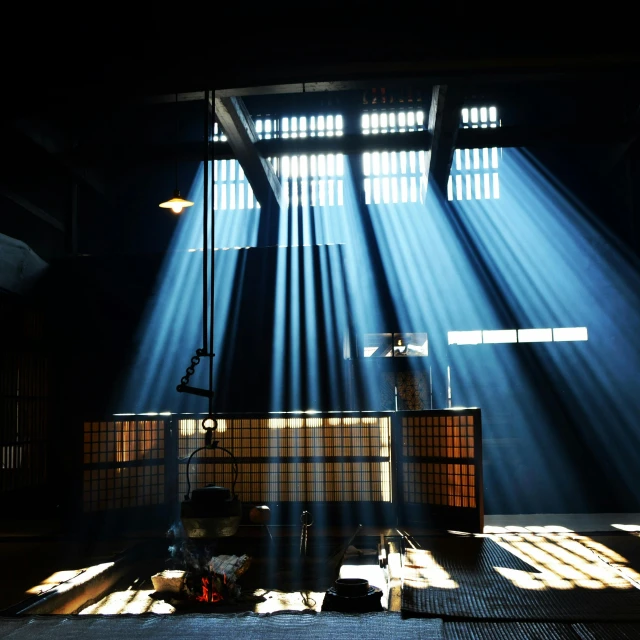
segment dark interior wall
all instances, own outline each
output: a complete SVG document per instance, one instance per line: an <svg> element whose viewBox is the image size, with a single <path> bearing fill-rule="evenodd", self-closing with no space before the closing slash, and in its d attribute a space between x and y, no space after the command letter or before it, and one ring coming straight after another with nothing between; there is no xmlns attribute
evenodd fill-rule
<svg viewBox="0 0 640 640"><path fill-rule="evenodd" d="M50 155L18 131L5 132L3 142L10 161L4 163L1 198L0 233L24 242L29 246L44 260L48 262L64 255L66 250L68 224L71 210L72 188L72 180L68 171L60 164L55 162Z"/></svg>
<svg viewBox="0 0 640 640"><path fill-rule="evenodd" d="M153 253L169 251L180 219L169 210L159 208L159 204L173 196L174 189L179 188L184 198L201 202L197 189L201 189L203 160L205 153L205 119L202 100L187 102L160 104L153 107L125 108L99 120L100 124L84 141L82 161L89 167L94 163L107 168L105 176L109 189L100 207L84 206L79 210L79 232L78 241L81 253L96 255Z"/></svg>

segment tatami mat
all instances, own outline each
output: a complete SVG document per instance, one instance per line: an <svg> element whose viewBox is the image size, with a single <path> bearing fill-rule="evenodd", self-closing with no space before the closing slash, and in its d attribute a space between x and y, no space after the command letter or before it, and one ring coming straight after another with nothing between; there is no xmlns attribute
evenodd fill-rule
<svg viewBox="0 0 640 640"><path fill-rule="evenodd" d="M586 624L580 624L572 625L572 628L580 640L640 640L640 623L588 623Z"/></svg>
<svg viewBox="0 0 640 640"><path fill-rule="evenodd" d="M569 624L549 623L537 623L531 622L527 623L507 622L444 622L445 638L449 640L578 640L578 636L574 634Z"/></svg>
<svg viewBox="0 0 640 640"><path fill-rule="evenodd" d="M109 616L37 616L26 618L0 618L0 638L10 640L83 640L88 637L94 640L111 640L115 637L134 640L145 638L156 640L178 640L213 638L252 640L281 640L289 638L297 640L352 640L356 639L379 640L399 639L416 640L445 640L442 620L402 619L401 615L388 612L364 614L347 614L328 612L282 612L268 615L260 615L251 613L236 615L229 614L181 615L171 616L151 615L131 616L127 615Z"/></svg>
<svg viewBox="0 0 640 640"><path fill-rule="evenodd" d="M568 622L592 621L611 622L640 620L640 591L632 580L633 570L622 563L623 558L593 536L587 541L576 536L556 535L513 534L507 536L453 537L430 541L426 549L407 549L403 569L402 612L406 615L493 620ZM635 552L635 544L640 551L640 539L630 536L627 552ZM587 543L598 549L598 553L588 547Z"/></svg>

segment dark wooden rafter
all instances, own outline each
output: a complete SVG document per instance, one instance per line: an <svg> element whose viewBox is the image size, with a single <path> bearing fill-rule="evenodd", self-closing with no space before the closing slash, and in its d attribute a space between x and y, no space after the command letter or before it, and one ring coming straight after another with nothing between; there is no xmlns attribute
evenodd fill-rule
<svg viewBox="0 0 640 640"><path fill-rule="evenodd" d="M69 146L63 135L41 120L37 122L24 119L16 119L12 125L14 129L29 139L48 153L52 160L60 164L77 180L84 183L104 197L107 193L104 178L93 169L76 164L68 150Z"/></svg>
<svg viewBox="0 0 640 640"><path fill-rule="evenodd" d="M33 203L25 197L18 194L4 185L0 185L0 196L1 196L13 202L26 211L30 213L59 231L66 232L65 224Z"/></svg>
<svg viewBox="0 0 640 640"><path fill-rule="evenodd" d="M252 119L241 98L233 97L219 97L215 95L215 116L227 139L231 151L242 167L256 198L262 207L267 207L269 203L273 202L280 206L282 189L281 183L272 166L256 145L258 138Z"/></svg>
<svg viewBox="0 0 640 640"><path fill-rule="evenodd" d="M458 133L456 148L468 148L503 147L505 148L571 144L605 144L622 143L628 141L633 134L631 128L625 125L606 124L595 129L587 124L577 124L573 123L562 126L503 126L495 128L461 129Z"/></svg>
<svg viewBox="0 0 640 640"><path fill-rule="evenodd" d="M450 174L454 151L456 147L460 130L461 111L464 95L461 87L449 85L445 87L441 85L439 89L444 90L444 95L440 99L442 110L435 123L438 127L433 134L434 145L437 140L437 148L431 153L430 173L429 180L434 182L441 194L446 193L448 179Z"/></svg>
<svg viewBox="0 0 640 640"><path fill-rule="evenodd" d="M222 96L240 96L342 91L366 89L372 86L389 86L393 84L412 84L417 81L443 85L459 84L474 85L485 83L508 84L514 82L544 83L553 80L567 81L598 76L605 78L615 74L633 73L640 62L640 56L633 54L610 55L512 56L502 59L475 57L457 57L445 59L440 56L424 57L414 56L409 60L385 61L374 58L356 63L323 56L322 66L313 63L301 64L296 60L296 69L286 68L257 69L238 60L236 67L230 67L216 76L216 94ZM305 68L305 77L301 77L300 68Z"/></svg>
<svg viewBox="0 0 640 640"><path fill-rule="evenodd" d="M458 88L452 88L445 85L435 85L432 91L432 97L427 122L427 128L431 138L431 146L425 157L425 169L422 181L422 196L425 196L430 184L436 185L441 194L445 192L450 170L460 121L461 93Z"/></svg>
<svg viewBox="0 0 640 640"><path fill-rule="evenodd" d="M570 125L553 127L539 126L505 126L497 128L461 129L455 133L455 148L462 149L501 147L505 148L526 147L565 144L622 144L628 142L634 134L629 128L613 125L604 125L596 130L585 125ZM400 132L365 136L350 135L316 138L274 138L266 140L259 140L254 146L264 157L277 157L283 155L304 155L322 153L340 153L349 154L376 151L422 150L430 148L429 132ZM212 142L215 159L231 159L235 157L228 142ZM193 154L198 150L194 147Z"/></svg>

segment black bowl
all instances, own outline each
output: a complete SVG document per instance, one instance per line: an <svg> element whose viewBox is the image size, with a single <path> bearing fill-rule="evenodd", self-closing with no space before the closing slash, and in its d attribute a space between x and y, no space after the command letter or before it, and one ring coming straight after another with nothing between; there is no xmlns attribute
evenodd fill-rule
<svg viewBox="0 0 640 640"><path fill-rule="evenodd" d="M367 595L369 591L369 584L367 580L358 578L340 578L335 581L334 586L336 594L342 597L363 597Z"/></svg>

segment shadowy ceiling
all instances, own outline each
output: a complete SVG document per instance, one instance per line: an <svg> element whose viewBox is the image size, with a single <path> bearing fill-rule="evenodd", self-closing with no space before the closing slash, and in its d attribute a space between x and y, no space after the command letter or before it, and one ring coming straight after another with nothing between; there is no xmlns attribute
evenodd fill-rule
<svg viewBox="0 0 640 640"><path fill-rule="evenodd" d="M619 138L619 127L636 132L640 99L640 52L631 23L612 3L597 13L561 16L538 3L534 9L496 1L487 7L466 2L435 2L399 7L396 13L366 5L343 7L277 4L188 8L169 15L157 8L137 18L101 8L90 15L39 14L36 20L15 21L0 46L4 61L3 146L11 166L0 180L0 193L19 207L45 210L57 218L65 218L69 198L62 192L49 207L50 193L67 188L62 176L74 176L113 208L119 183L134 165L151 171L175 158L199 160L202 156L204 91L241 95L251 113L281 113L291 109L312 110L330 103L344 109L361 109L363 92L372 87L420 87L428 95L433 84L462 86L467 100L498 102L506 124L523 126L546 124L562 132L562 127L580 125L586 143L629 144ZM179 98L181 126L176 134L176 93Z"/></svg>

